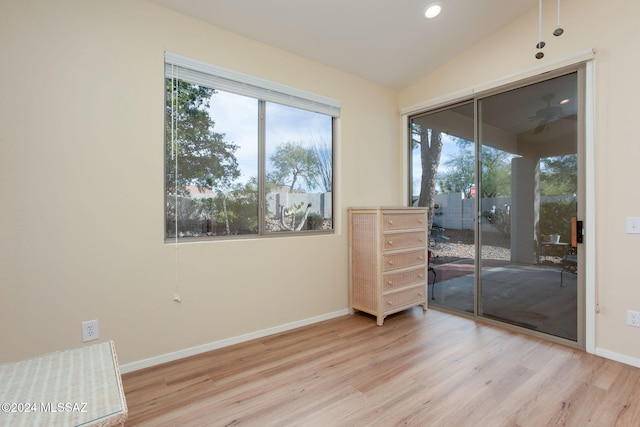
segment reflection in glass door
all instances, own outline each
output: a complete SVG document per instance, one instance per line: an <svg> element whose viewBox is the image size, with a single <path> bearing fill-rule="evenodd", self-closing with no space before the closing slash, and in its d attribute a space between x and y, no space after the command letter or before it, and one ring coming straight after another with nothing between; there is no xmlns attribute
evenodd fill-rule
<svg viewBox="0 0 640 427"><path fill-rule="evenodd" d="M412 172L412 205L429 207L429 244L431 272L429 276L429 303L454 310L474 313L475 297L475 251L474 216L475 178L474 108L473 101L440 110L412 117L410 121L412 140L411 162Z"/></svg>
<svg viewBox="0 0 640 427"><path fill-rule="evenodd" d="M578 214L578 76L576 72L491 96L478 100L478 126L480 162L479 177L481 219L479 229L481 276L479 282L478 315L577 342L579 325L578 306L578 267L576 225Z"/></svg>

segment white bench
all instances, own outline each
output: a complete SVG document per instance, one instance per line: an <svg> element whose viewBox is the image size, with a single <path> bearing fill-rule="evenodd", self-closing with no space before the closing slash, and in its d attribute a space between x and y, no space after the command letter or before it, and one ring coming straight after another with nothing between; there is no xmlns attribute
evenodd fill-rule
<svg viewBox="0 0 640 427"><path fill-rule="evenodd" d="M109 341L80 348L53 353L30 359L0 365L0 425L17 427L22 426L102 426L123 425L128 413L113 341Z"/></svg>

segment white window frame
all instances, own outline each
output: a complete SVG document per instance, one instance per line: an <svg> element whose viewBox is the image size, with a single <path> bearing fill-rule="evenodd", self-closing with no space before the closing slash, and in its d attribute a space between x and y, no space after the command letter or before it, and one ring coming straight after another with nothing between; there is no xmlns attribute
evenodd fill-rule
<svg viewBox="0 0 640 427"><path fill-rule="evenodd" d="M326 115L333 117L334 126L332 138L332 152L334 151L336 136L336 120L340 117L341 101L331 98L232 70L217 66L169 52L165 52L165 78L173 78L219 90L256 99L261 105L259 114L264 114L264 102L270 102ZM257 234L246 235L241 237L265 237L288 236L302 234L335 232L336 214L332 200L331 205L333 227L329 230L297 231L269 232L265 229L265 214L264 173L263 168L264 158L258 168L259 193L258 200L258 217L259 229ZM225 235L212 238L205 240L234 239L241 236ZM178 235L174 238L165 236L165 243L178 243ZM264 151L264 141L261 136L257 142L260 151ZM166 210L164 214L166 221Z"/></svg>

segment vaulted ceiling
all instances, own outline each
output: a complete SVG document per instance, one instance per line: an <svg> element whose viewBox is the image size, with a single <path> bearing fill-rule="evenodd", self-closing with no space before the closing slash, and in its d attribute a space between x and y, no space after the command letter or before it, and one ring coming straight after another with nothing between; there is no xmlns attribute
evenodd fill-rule
<svg viewBox="0 0 640 427"><path fill-rule="evenodd" d="M207 22L224 29L395 89L401 89L445 63L510 22L537 6L537 0L321 0L148 0L154 3ZM442 14L431 20L424 18L425 7L435 2L442 4Z"/></svg>
<svg viewBox="0 0 640 427"><path fill-rule="evenodd" d="M148 0L153 3L201 20L240 35L284 50L394 89L402 89L439 67L522 15L538 8L538 0L324 0L320 1L300 0ZM557 103L565 99L576 100L575 86L559 84L561 78L503 95L502 107L491 117L485 117L487 124L513 135L523 142L550 143L575 134L576 102L560 107ZM434 19L425 19L424 10L433 3L440 3L443 12ZM530 28L533 40L537 34L537 28Z"/></svg>

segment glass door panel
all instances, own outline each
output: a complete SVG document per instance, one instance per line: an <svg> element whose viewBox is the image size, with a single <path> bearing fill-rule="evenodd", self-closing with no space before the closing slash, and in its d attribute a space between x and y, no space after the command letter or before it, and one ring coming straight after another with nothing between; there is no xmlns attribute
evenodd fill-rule
<svg viewBox="0 0 640 427"><path fill-rule="evenodd" d="M480 249L477 315L574 341L578 341L578 266L575 219L578 215L578 72L558 77L477 100L478 110L480 215L479 236Z"/></svg>
<svg viewBox="0 0 640 427"><path fill-rule="evenodd" d="M475 177L474 104L469 102L410 118L411 142L411 201L414 206L424 206L429 208L429 242L430 260L429 287L429 304L474 314L475 297L475 252L474 217Z"/></svg>

